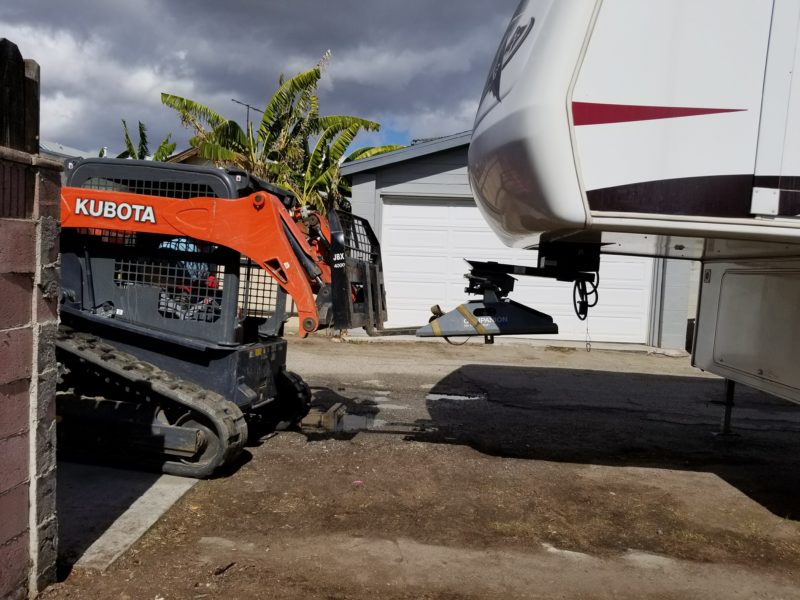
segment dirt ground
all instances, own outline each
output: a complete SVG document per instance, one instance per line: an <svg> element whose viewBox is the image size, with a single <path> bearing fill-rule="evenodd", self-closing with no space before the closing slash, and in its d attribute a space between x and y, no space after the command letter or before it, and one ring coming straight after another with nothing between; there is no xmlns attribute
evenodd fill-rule
<svg viewBox="0 0 800 600"><path fill-rule="evenodd" d="M341 343L321 338L290 341L290 367L307 378L319 406L347 405L346 432L282 432L249 449L243 464L227 476L199 483L131 549L104 573L73 569L65 580L42 594L47 600L68 598L171 599L228 598L330 599L581 598L800 598L800 407L742 388L736 391L735 438L713 436L721 418L722 381L691 369L688 359L626 352L563 350L519 344L449 346L443 343Z"/></svg>

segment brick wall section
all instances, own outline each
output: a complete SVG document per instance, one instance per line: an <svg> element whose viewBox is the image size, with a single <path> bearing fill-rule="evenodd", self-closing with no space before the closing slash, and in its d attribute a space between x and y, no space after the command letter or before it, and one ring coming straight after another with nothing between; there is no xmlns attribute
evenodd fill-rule
<svg viewBox="0 0 800 600"><path fill-rule="evenodd" d="M60 203L60 163L38 157L38 66L30 61L23 61L17 48L6 40L0 40L0 600L28 598L55 580L57 533L55 495L55 389L57 374L53 341L57 330L59 290L58 255L58 214Z"/></svg>

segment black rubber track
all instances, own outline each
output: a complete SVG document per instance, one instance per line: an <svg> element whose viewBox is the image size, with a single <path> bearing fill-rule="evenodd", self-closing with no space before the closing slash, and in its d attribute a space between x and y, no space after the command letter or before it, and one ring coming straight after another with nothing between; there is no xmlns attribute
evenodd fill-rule
<svg viewBox="0 0 800 600"><path fill-rule="evenodd" d="M241 411L237 405L218 394L177 377L131 355L120 351L95 336L71 330L62 326L57 337L56 346L60 361L80 366L81 376L73 378L77 382L86 377L91 380L97 377L145 389L162 404L177 407L189 413L193 419L205 422L220 442L217 451L211 456L204 456L202 460L175 460L165 455L163 460L158 461L164 473L195 478L208 478L219 469L229 465L239 456L248 438L247 424ZM74 391L80 395L80 388Z"/></svg>
<svg viewBox="0 0 800 600"><path fill-rule="evenodd" d="M300 422L310 411L312 396L309 386L297 373L283 369L276 377L276 383L279 406L279 420L288 422L294 425Z"/></svg>

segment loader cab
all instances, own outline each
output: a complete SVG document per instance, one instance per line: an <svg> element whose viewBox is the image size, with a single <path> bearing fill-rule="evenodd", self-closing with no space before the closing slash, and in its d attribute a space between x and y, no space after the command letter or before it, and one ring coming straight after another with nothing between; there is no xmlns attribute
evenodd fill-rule
<svg viewBox="0 0 800 600"><path fill-rule="evenodd" d="M231 249L188 237L175 237L132 231L112 231L100 229L65 229L62 235L62 285L64 292L63 312L68 317L113 320L116 325L213 344L232 345L257 341L257 329L272 318L273 335L279 335L283 323L286 294L261 268ZM257 191L266 191L279 197L287 207L297 202L291 193L240 171L142 161L107 159L88 159L66 162L66 185L91 190L109 190L143 195L187 199L196 197L239 198ZM89 199L85 209L98 214L105 209ZM135 219L136 205L119 215Z"/></svg>

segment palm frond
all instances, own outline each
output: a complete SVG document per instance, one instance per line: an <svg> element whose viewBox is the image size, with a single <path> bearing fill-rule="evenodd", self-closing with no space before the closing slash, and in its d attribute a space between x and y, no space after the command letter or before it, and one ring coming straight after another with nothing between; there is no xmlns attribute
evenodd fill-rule
<svg viewBox="0 0 800 600"><path fill-rule="evenodd" d="M360 148L354 151L345 158L342 162L345 163L357 160L364 159L404 148L406 147L402 145L382 145L384 146L366 147Z"/></svg>
<svg viewBox="0 0 800 600"><path fill-rule="evenodd" d="M279 120L279 116L290 114L295 104L295 99L305 91L314 90L320 78L321 73L319 65L300 73L282 82L265 107L261 123L259 127L259 138L266 137L274 123Z"/></svg>
<svg viewBox="0 0 800 600"><path fill-rule="evenodd" d="M183 117L188 117L190 123L193 121L206 124L213 129L218 127L228 120L209 107L198 102L175 95L165 93L161 93L161 100L163 104L175 110Z"/></svg>
<svg viewBox="0 0 800 600"><path fill-rule="evenodd" d="M166 161L174 152L176 147L176 143L170 142L171 134L168 134L162 141L159 145L155 152L153 156L153 161Z"/></svg>
<svg viewBox="0 0 800 600"><path fill-rule="evenodd" d="M207 139L221 145L229 147L239 152L243 152L248 146L248 137L236 121L226 120L207 134Z"/></svg>
<svg viewBox="0 0 800 600"><path fill-rule="evenodd" d="M123 134L123 142L126 149L116 157L118 158L136 158L136 150L132 141L126 121L122 118Z"/></svg>
<svg viewBox="0 0 800 600"><path fill-rule="evenodd" d="M357 125L352 125L341 131L331 145L329 153L329 158L332 163L338 164L340 160L348 148L360 131L360 127Z"/></svg>
<svg viewBox="0 0 800 600"><path fill-rule="evenodd" d="M139 142L136 157L140 160L145 160L149 154L148 142L146 128L144 124L140 120L138 124Z"/></svg>
<svg viewBox="0 0 800 600"><path fill-rule="evenodd" d="M324 131L317 141L313 150L308 157L308 161L303 179L303 187L305 194L313 189L320 175L320 171L324 170L323 163L329 164L330 145L332 140L339 132L334 128L329 128Z"/></svg>
<svg viewBox="0 0 800 600"><path fill-rule="evenodd" d="M205 141L198 148L198 154L203 158L214 161L216 163L230 163L241 164L243 158L241 154L225 146L215 142Z"/></svg>
<svg viewBox="0 0 800 600"><path fill-rule="evenodd" d="M321 129L326 129L330 127L336 127L341 130L353 126L357 126L366 131L380 131L380 124L376 122L358 117L346 115L326 115L318 117L317 121Z"/></svg>

